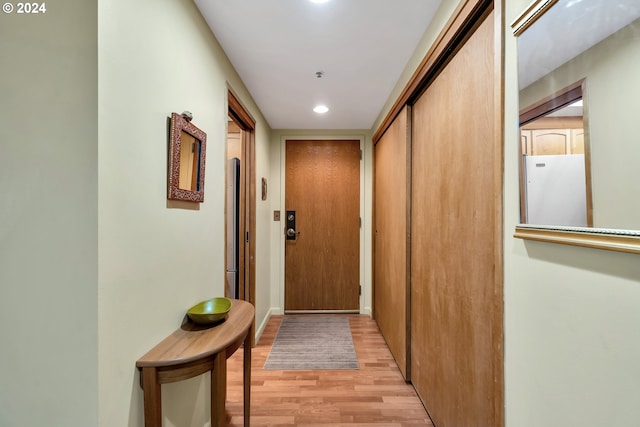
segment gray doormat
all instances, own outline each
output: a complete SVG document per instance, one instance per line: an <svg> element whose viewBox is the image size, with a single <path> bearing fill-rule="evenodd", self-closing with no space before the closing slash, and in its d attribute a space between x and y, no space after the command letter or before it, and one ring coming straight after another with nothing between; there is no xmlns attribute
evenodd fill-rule
<svg viewBox="0 0 640 427"><path fill-rule="evenodd" d="M348 318L328 317L315 317L315 314L302 317L284 316L281 324L264 367L265 370L336 370L359 369L359 366L352 339Z"/></svg>

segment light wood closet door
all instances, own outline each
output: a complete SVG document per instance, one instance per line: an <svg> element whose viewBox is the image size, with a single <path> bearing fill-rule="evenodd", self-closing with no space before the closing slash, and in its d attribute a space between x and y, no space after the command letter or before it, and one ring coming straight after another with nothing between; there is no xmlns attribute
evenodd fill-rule
<svg viewBox="0 0 640 427"><path fill-rule="evenodd" d="M494 294L502 234L495 218L500 210L500 148L496 135L495 83L494 48L494 20L492 12L413 106L411 266L411 380L437 427L493 427L502 423L493 402L501 402L499 383L502 367L495 355L502 351L501 344L494 334L501 332L500 325L493 325L497 302Z"/></svg>
<svg viewBox="0 0 640 427"><path fill-rule="evenodd" d="M408 155L409 140L408 107L405 107L375 146L375 205L374 304L374 317L397 364L405 379L409 380L408 359L408 290L408 221L407 196L409 176Z"/></svg>

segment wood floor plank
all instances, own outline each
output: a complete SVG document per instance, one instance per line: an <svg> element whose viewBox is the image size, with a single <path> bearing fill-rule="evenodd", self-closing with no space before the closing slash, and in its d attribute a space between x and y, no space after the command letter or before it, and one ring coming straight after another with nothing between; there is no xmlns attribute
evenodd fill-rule
<svg viewBox="0 0 640 427"><path fill-rule="evenodd" d="M283 316L272 316L252 354L251 427L289 427L293 426L310 427L434 427L430 419L411 385L406 383L374 321L367 315L348 315L360 370L265 371L263 367ZM227 362L227 402L226 406L228 426L239 427L243 425L242 402L242 352L238 351Z"/></svg>

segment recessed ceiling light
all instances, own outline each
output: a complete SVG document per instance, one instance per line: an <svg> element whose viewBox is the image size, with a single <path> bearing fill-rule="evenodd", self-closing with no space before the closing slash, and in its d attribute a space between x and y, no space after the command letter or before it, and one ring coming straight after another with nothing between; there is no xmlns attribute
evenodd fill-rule
<svg viewBox="0 0 640 427"><path fill-rule="evenodd" d="M329 1L330 0L309 0L313 3L325 3Z"/></svg>
<svg viewBox="0 0 640 427"><path fill-rule="evenodd" d="M323 105L318 105L312 110L315 112L321 114L323 114L329 111L328 107L327 107Z"/></svg>

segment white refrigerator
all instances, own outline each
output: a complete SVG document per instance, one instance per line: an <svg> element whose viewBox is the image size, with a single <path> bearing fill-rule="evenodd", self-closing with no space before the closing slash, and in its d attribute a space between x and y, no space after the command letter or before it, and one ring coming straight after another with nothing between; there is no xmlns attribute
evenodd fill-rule
<svg viewBox="0 0 640 427"><path fill-rule="evenodd" d="M527 224L588 227L587 220L585 161L583 153L575 155L564 155L524 156L525 198Z"/></svg>

